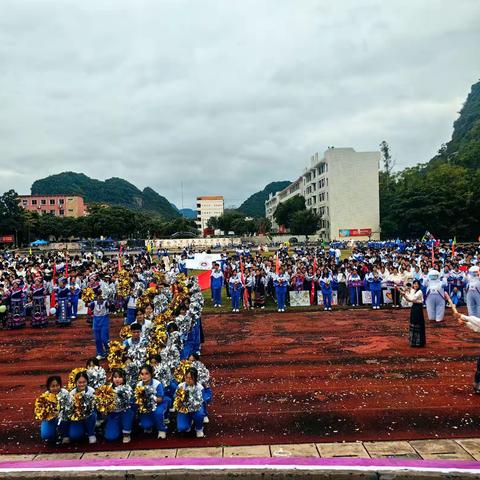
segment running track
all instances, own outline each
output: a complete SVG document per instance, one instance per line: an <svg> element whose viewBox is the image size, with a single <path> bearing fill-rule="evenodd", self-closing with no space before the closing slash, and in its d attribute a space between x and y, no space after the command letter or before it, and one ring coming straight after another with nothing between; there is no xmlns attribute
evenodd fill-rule
<svg viewBox="0 0 480 480"><path fill-rule="evenodd" d="M210 410L211 423L205 429L207 438L200 440L172 435L165 442L137 433L128 448L145 448L286 443L467 437L480 436L480 395L472 394L472 381L477 356L480 352L480 336L458 325L447 315L445 326L427 325L427 348L411 349L408 345L408 310L393 311L350 310L333 312L311 312L275 314L247 313L204 316L207 341L204 347L203 360L210 369L214 380L214 400ZM33 419L33 403L48 375L60 373L64 379L71 368L83 366L86 357L95 354L90 329L82 318L69 328L26 329L17 331L3 331L0 343L0 453L35 453L53 451L38 439L38 425ZM123 444L102 443L92 447L87 445L62 447L61 451L125 449ZM119 318L112 321L112 338L116 338L121 323Z"/></svg>

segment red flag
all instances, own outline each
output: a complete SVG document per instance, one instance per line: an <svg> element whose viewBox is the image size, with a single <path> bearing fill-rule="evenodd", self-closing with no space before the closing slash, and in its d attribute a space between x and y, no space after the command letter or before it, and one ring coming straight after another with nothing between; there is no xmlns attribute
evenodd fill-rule
<svg viewBox="0 0 480 480"><path fill-rule="evenodd" d="M432 243L432 247L431 256L432 267L434 267L435 257L435 247L434 243Z"/></svg>
<svg viewBox="0 0 480 480"><path fill-rule="evenodd" d="M54 288L52 290L52 292L50 298L50 306L52 309L56 303L56 297ZM52 280L52 287L54 287L55 287L56 268L56 264L55 263L53 267Z"/></svg>
<svg viewBox="0 0 480 480"><path fill-rule="evenodd" d="M313 305L315 304L315 281L313 277L312 279L311 289L310 296L310 304ZM315 256L313 266L313 275L315 276L317 269L317 260Z"/></svg>
<svg viewBox="0 0 480 480"><path fill-rule="evenodd" d="M122 257L122 245L120 245L118 257L118 271L120 271L122 266L121 255Z"/></svg>
<svg viewBox="0 0 480 480"><path fill-rule="evenodd" d="M211 275L211 271L209 270L198 275L197 277L199 285L202 291L209 289L211 286L210 279Z"/></svg>
<svg viewBox="0 0 480 480"><path fill-rule="evenodd" d="M277 251L276 260L275 271L278 276L279 273L280 263L278 253Z"/></svg>

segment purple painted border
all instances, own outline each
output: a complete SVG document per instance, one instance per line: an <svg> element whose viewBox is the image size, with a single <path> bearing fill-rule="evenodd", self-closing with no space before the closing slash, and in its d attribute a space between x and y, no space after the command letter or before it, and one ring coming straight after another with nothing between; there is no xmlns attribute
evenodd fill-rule
<svg viewBox="0 0 480 480"><path fill-rule="evenodd" d="M456 460L422 460L395 458L381 458L377 459L357 458L278 457L268 458L218 458L211 457L207 458L131 458L125 459L59 460L24 461L14 461L0 462L0 469L17 469L34 468L39 470L50 468L65 468L74 469L78 467L107 467L132 468L146 466L201 466L199 467L236 465L240 467L276 465L323 467L333 466L338 467L406 467L448 469L455 468L480 470L480 462Z"/></svg>

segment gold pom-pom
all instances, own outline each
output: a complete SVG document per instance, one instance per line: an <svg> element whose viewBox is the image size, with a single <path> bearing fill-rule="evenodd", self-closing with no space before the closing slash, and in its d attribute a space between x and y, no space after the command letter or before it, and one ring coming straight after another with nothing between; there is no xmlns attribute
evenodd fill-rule
<svg viewBox="0 0 480 480"><path fill-rule="evenodd" d="M125 340L131 337L132 335L130 325L126 325L122 327L119 333L120 338L123 340Z"/></svg>
<svg viewBox="0 0 480 480"><path fill-rule="evenodd" d="M117 294L121 297L125 298L131 294L130 276L129 272L124 269L122 269L118 274Z"/></svg>
<svg viewBox="0 0 480 480"><path fill-rule="evenodd" d="M187 360L182 360L178 366L176 368L174 372L174 377L177 382L183 382L188 369L192 366L191 362Z"/></svg>
<svg viewBox="0 0 480 480"><path fill-rule="evenodd" d="M187 397L186 392L184 388L179 387L176 391L176 395L173 403L173 407L177 412L184 413L188 413L188 409L186 406L186 401Z"/></svg>
<svg viewBox="0 0 480 480"><path fill-rule="evenodd" d="M93 301L94 301L95 297L95 295L94 291L91 287L87 287L87 288L83 290L81 298L83 302L87 305Z"/></svg>
<svg viewBox="0 0 480 480"><path fill-rule="evenodd" d="M46 392L41 395L35 400L35 407L34 409L35 419L41 421L45 420L48 421L52 420L58 416L59 412L59 403L56 395L50 392Z"/></svg>
<svg viewBox="0 0 480 480"><path fill-rule="evenodd" d="M125 346L121 342L117 341L113 341L110 343L109 352L107 357L107 361L110 369L117 368L123 368L125 360Z"/></svg>
<svg viewBox="0 0 480 480"><path fill-rule="evenodd" d="M95 392L95 399L96 407L99 413L105 415L111 412L115 409L116 405L116 395L114 390L111 385L104 385L97 388Z"/></svg>
<svg viewBox="0 0 480 480"><path fill-rule="evenodd" d="M148 413L152 412L155 408L156 404L154 396L152 389L144 386L138 385L135 389L135 402L138 407L139 413Z"/></svg>
<svg viewBox="0 0 480 480"><path fill-rule="evenodd" d="M86 369L84 368L74 368L70 373L68 377L67 385L67 389L70 390L71 390L76 387L75 383L75 379L76 375L80 372L82 372L86 373Z"/></svg>

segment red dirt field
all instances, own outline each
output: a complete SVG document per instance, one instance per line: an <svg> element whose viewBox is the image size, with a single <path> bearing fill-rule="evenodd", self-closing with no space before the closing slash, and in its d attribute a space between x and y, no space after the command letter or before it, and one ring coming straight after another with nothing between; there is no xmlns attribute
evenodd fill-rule
<svg viewBox="0 0 480 480"><path fill-rule="evenodd" d="M445 326L427 325L427 348L413 349L408 346L408 310L348 310L333 312L311 312L275 314L248 313L204 316L206 340L202 359L212 372L214 400L209 410L211 423L205 427L206 438L201 439L173 434L163 441L137 432L127 449L278 443L466 437L480 436L480 395L473 394L472 385L476 359L480 352L480 336L458 325L448 313ZM121 443L109 444L102 441L91 447L85 444L51 448L43 445L38 436L38 425L33 419L33 403L47 375L60 373L65 380L70 369L83 365L87 357L95 353L90 329L82 318L73 327L3 331L0 343L0 453L125 449ZM115 319L112 323L112 339L116 337L122 321Z"/></svg>

